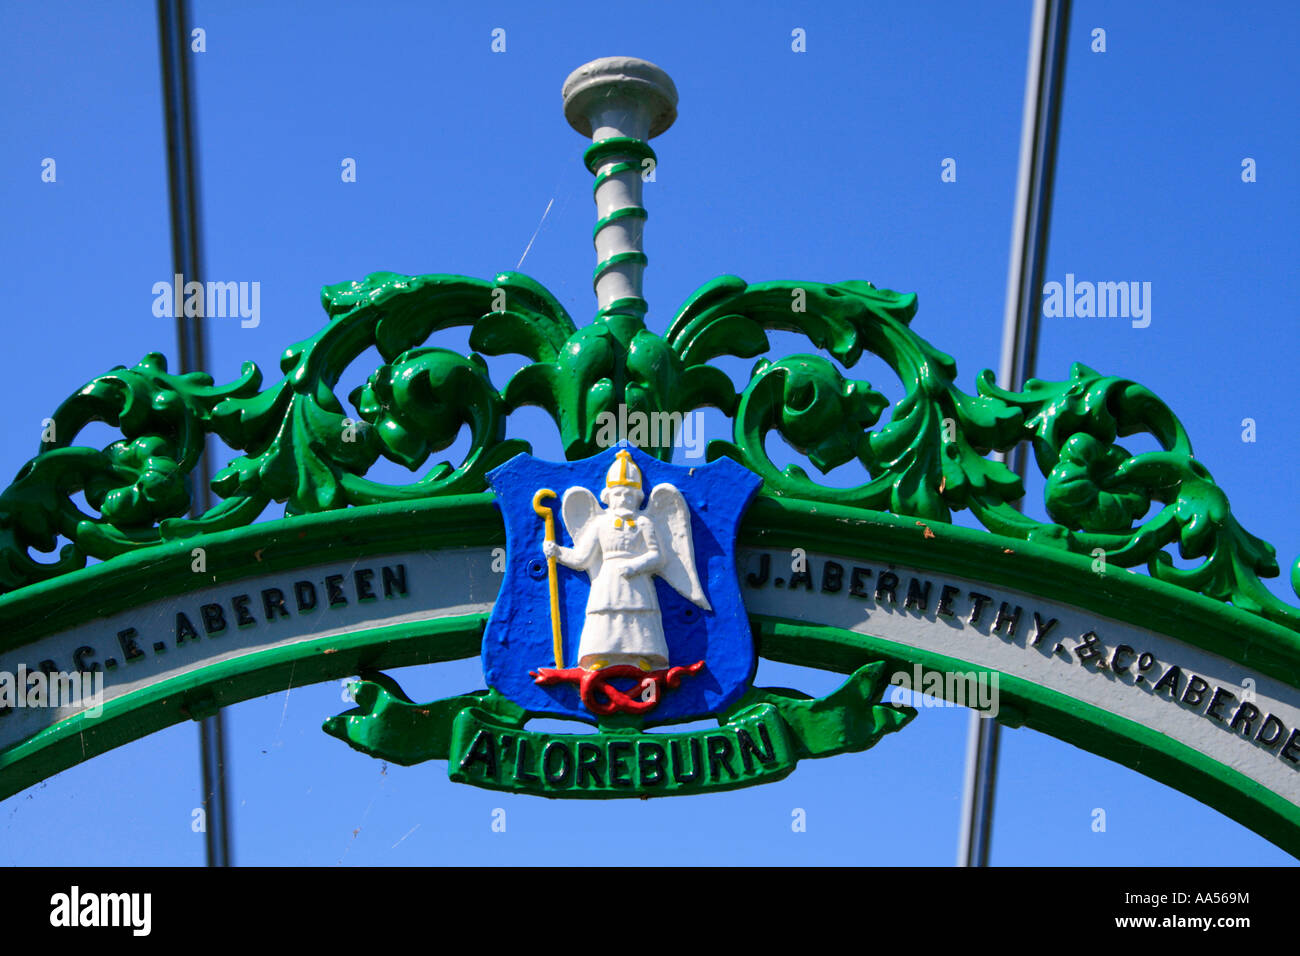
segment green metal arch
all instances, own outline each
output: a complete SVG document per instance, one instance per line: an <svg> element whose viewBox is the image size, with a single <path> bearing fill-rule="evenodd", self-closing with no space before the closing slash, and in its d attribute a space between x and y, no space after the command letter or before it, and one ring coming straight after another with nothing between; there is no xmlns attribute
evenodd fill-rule
<svg viewBox="0 0 1300 956"><path fill-rule="evenodd" d="M1300 689L1300 635L1261 618L1145 576L1114 568L1096 574L1087 559L1048 547L953 526L829 505L760 498L748 514L740 535L741 547L817 549L852 559L900 564L990 582L1059 601L1064 590L1076 607L1097 611L1234 661ZM209 572L200 579L190 569L191 542L172 542L0 596L0 652L17 650L56 630L88 622L139 603L143 587L150 598L185 594L199 585L231 583L272 572L296 570L330 559L353 559L404 551L502 545L504 531L490 493L378 505L270 521L205 537ZM0 751L0 799L107 750L187 719L275 690L342 678L362 671L476 657L486 615L475 614L372 629L252 652L110 700L99 718L76 715ZM1300 857L1300 808L1230 767L1151 729L1048 688L1002 673L1004 723L1031 727L1135 769L1211 806ZM769 659L847 673L873 659L937 669L981 669L962 661L829 626L758 617L753 621L760 654Z"/></svg>

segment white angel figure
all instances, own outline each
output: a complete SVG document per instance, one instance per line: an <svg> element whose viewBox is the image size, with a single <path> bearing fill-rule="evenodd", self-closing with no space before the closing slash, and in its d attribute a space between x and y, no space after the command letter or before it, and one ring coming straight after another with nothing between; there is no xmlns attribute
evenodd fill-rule
<svg viewBox="0 0 1300 956"><path fill-rule="evenodd" d="M543 553L572 569L587 571L591 584L578 654L578 665L590 671L617 664L632 664L647 672L668 667L669 653L653 579L658 574L681 595L704 610L711 610L695 568L689 509L679 490L664 482L653 487L646 510L639 510L644 497L641 472L626 450L621 450L608 472L600 500L609 507L602 510L590 490L576 485L563 494L561 508L564 524L574 542L573 549L545 541Z"/></svg>

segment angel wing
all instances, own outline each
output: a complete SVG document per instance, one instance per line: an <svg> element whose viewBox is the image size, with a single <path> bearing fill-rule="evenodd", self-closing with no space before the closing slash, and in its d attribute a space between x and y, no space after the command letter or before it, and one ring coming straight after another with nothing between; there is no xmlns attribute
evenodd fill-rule
<svg viewBox="0 0 1300 956"><path fill-rule="evenodd" d="M574 542L574 550L582 549L584 535L593 531L592 522L601 512L600 505L591 491L582 486L573 486L566 490L561 500L561 512L565 528ZM586 569L593 582L600 571L602 560L600 548L594 548L591 561Z"/></svg>
<svg viewBox="0 0 1300 956"><path fill-rule="evenodd" d="M680 492L672 484L662 483L653 488L645 511L653 520L666 563L658 573L681 595L705 610L712 610L700 583L695 564L689 508ZM564 501L567 509L568 494Z"/></svg>

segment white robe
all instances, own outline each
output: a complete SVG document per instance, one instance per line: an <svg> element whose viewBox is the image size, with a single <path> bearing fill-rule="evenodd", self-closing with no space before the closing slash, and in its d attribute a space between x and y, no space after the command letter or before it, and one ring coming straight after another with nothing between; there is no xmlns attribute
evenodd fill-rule
<svg viewBox="0 0 1300 956"><path fill-rule="evenodd" d="M643 512L621 517L607 510L585 528L573 549L561 548L557 560L576 570L588 570L599 560L600 569L592 581L578 653L580 667L600 659L610 663L632 663L643 657L655 668L668 665L668 649L653 577L666 563L650 516Z"/></svg>

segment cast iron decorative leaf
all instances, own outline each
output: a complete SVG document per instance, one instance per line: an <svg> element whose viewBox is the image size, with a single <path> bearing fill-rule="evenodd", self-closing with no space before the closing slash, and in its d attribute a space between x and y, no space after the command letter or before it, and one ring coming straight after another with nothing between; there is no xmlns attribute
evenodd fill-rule
<svg viewBox="0 0 1300 956"><path fill-rule="evenodd" d="M1273 547L1241 528L1174 414L1144 386L1076 364L1065 381L1030 380L1021 393L1000 390L987 370L977 377L975 395L957 389L955 362L911 330L917 298L862 282L748 284L733 275L715 278L692 294L662 337L645 328L639 312L610 306L579 330L553 295L529 277L507 271L491 282L462 276L380 273L322 290L329 321L316 335L285 350L281 381L261 391L261 373L250 363L230 385L214 387L206 374L170 375L160 354L98 377L68 399L53 415L57 440L44 444L0 497L0 589L10 590L83 568L88 556L104 559L158 543L252 523L275 500L293 514L485 490L485 472L530 446L505 437L508 417L522 405L539 405L553 418L568 458L586 457L601 449L603 414L676 416L711 405L733 420L733 435L709 444L708 457L730 456L764 477L763 493L942 521L967 508L990 532L1107 559L1121 568L1146 564L1152 575L1300 631L1300 611L1276 598L1260 581L1279 572ZM223 500L200 517L185 518L190 502L187 480L208 433L241 453L217 473L211 487ZM1013 506L1025 493L1021 482L993 453L1004 453L1029 441L1042 474L1049 522L1036 521ZM852 489L821 484L796 465L777 468L764 447L774 431L823 473L856 459L870 478ZM766 356L769 330L799 333L819 352L758 361L740 390L713 360ZM409 485L388 485L365 477L381 454L415 472L454 441L467 427L471 446L461 464L438 463ZM871 384L844 376L866 352L880 357L896 374L906 393L893 407ZM333 390L345 368L372 345L385 360L350 397L356 414L347 413ZM498 391L480 354L520 354L530 361ZM124 437L101 450L71 444L92 420L118 428ZM467 326L472 351L468 356L426 344L436 331ZM1162 450L1132 455L1117 440L1140 432L1153 436ZM646 443L645 450L666 460L673 452L670 428ZM1176 568L1167 549L1175 546L1195 567ZM66 541L56 561L39 563L31 552L50 552ZM97 515L83 513L71 498L80 492ZM1300 594L1300 561L1291 578Z"/></svg>

